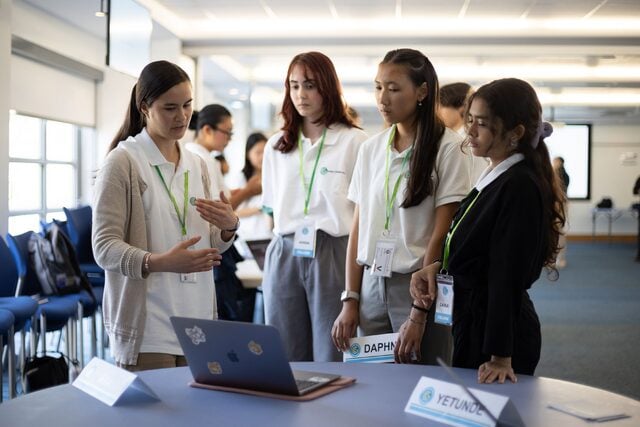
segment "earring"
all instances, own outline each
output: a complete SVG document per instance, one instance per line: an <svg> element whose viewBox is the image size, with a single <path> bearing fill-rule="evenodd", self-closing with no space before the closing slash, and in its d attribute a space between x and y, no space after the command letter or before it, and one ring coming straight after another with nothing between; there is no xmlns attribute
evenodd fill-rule
<svg viewBox="0 0 640 427"><path fill-rule="evenodd" d="M512 139L511 144L510 142L511 147L514 147L514 149L517 145L517 141L516 139Z"/></svg>
<svg viewBox="0 0 640 427"><path fill-rule="evenodd" d="M422 107L422 101L420 101L422 100L418 101L418 107Z"/></svg>

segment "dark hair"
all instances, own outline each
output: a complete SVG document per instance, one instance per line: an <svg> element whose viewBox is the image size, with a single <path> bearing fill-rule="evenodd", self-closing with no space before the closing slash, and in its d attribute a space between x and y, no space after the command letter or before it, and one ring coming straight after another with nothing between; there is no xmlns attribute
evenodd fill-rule
<svg viewBox="0 0 640 427"><path fill-rule="evenodd" d="M410 162L409 176L403 202L401 206L407 208L418 205L427 197L435 192L434 183L432 177L432 173L434 169L441 138L445 130L444 124L436 113L436 103L439 92L438 78L433 66L427 57L418 50L404 48L391 51L386 54L381 64L394 64L403 66L414 85L418 87L426 83L428 94L416 107L415 123L416 127L416 140Z"/></svg>
<svg viewBox="0 0 640 427"><path fill-rule="evenodd" d="M193 113L193 117L192 122L195 122L195 125L192 129L196 131L196 137L201 128L208 125L214 129L216 129L219 123L226 117L230 117L232 116L229 110L223 106L218 104L211 104L206 106L199 111Z"/></svg>
<svg viewBox="0 0 640 427"><path fill-rule="evenodd" d="M257 144L261 142L267 142L268 138L264 134L260 132L256 132L249 135L247 139L245 150L245 164L242 170L244 176L248 180L252 177L255 171L254 167L251 163L249 157L249 153L252 148Z"/></svg>
<svg viewBox="0 0 640 427"><path fill-rule="evenodd" d="M544 141L544 136L539 133L542 116L542 108L535 91L531 85L525 81L513 78L508 78L494 81L483 86L470 96L467 109L475 98L479 98L485 101L491 113L491 125L492 132L502 135L520 125L524 126L524 133L518 142L515 151L523 154L525 158L524 163L530 167L536 177L536 181L541 191L544 217L543 226L546 234L544 238L544 265L554 270L554 266L558 249L558 240L566 221L565 210L566 197L561 188L559 180L553 170L548 149Z"/></svg>
<svg viewBox="0 0 640 427"><path fill-rule="evenodd" d="M143 105L150 107L156 99L176 85L185 82L191 82L185 71L177 65L167 61L156 61L150 63L143 68L137 82L132 89L128 108L124 122L109 146L109 151L113 150L122 141L141 132L146 124L145 116L140 112Z"/></svg>
<svg viewBox="0 0 640 427"><path fill-rule="evenodd" d="M323 114L315 123L328 127L336 123L341 123L349 127L357 127L347 111L347 107L343 100L341 86L334 65L327 56L319 52L308 52L296 55L292 60L289 66L285 80L285 93L281 112L284 122L282 129L284 133L275 146L280 152L287 153L295 149L297 143L298 133L303 122L303 118L298 112L290 97L290 85L289 78L295 66L300 65L305 69L305 78L308 74L313 74L317 89L323 100Z"/></svg>
<svg viewBox="0 0 640 427"><path fill-rule="evenodd" d="M445 85L440 88L439 101L440 105L444 107L459 108L464 106L467 98L471 90L471 86L469 84L462 82L458 82Z"/></svg>

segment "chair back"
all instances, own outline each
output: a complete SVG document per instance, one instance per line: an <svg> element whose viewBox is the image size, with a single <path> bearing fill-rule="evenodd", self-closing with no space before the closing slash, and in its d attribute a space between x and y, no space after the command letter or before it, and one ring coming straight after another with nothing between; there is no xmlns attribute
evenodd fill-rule
<svg viewBox="0 0 640 427"><path fill-rule="evenodd" d="M91 239L92 217L92 210L91 206L87 205L76 208L63 208L67 219L67 228L68 236L75 248L79 263L95 263L92 247Z"/></svg>
<svg viewBox="0 0 640 427"><path fill-rule="evenodd" d="M18 281L18 269L11 253L4 239L0 235L0 297L13 297L15 294Z"/></svg>
<svg viewBox="0 0 640 427"><path fill-rule="evenodd" d="M13 256L20 280L20 284L19 295L25 295L29 296L41 293L40 283L29 259L29 241L34 231L30 231L14 236L7 233L7 243L10 251Z"/></svg>

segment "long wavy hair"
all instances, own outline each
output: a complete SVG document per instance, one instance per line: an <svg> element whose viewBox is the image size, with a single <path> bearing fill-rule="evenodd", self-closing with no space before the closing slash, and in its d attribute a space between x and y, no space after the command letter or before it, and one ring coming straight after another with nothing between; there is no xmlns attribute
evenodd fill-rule
<svg viewBox="0 0 640 427"><path fill-rule="evenodd" d="M143 104L150 107L155 100L174 86L183 82L191 82L185 71L177 65L167 61L162 60L149 63L143 69L137 82L133 87L131 93L128 108L123 123L113 139L109 147L109 152L118 146L120 141L126 140L130 136L134 136L141 132L146 125L145 117L141 110Z"/></svg>
<svg viewBox="0 0 640 427"><path fill-rule="evenodd" d="M567 198L562 190L558 177L553 170L548 149L543 136L538 131L542 117L542 108L535 91L531 85L525 81L513 78L508 78L493 81L481 87L468 98L467 110L474 99L478 98L485 101L491 113L490 128L493 133L502 136L519 125L523 126L525 130L523 135L517 143L515 151L523 154L525 163L533 172L541 192L544 216L544 265L556 273L555 264L558 250L559 238L566 221L565 207ZM537 138L537 145L533 140Z"/></svg>
<svg viewBox="0 0 640 427"><path fill-rule="evenodd" d="M401 206L407 208L418 205L426 198L435 192L435 185L432 178L432 173L434 169L441 138L446 128L436 113L436 107L439 95L439 86L437 74L430 60L418 50L405 48L390 51L386 55L380 64L394 64L403 66L414 85L418 87L426 83L427 89L427 96L417 105L414 125L416 126L416 140L410 162L409 171L410 172L404 196L404 200Z"/></svg>
<svg viewBox="0 0 640 427"><path fill-rule="evenodd" d="M284 153L288 153L296 148L297 144L298 133L303 123L303 118L295 108L290 95L291 91L289 79L295 66L300 65L305 69L305 79L312 75L323 101L323 113L314 124L321 124L327 127L340 122L348 127L357 127L353 119L349 114L342 95L342 89L333 63L327 56L319 52L307 52L296 55L292 60L289 66L285 80L285 93L281 113L284 123L282 129L284 133L274 148Z"/></svg>

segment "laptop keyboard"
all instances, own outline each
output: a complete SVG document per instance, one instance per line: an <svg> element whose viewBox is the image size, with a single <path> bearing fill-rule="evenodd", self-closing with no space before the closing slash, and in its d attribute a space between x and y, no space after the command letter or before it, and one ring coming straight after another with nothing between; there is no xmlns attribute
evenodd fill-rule
<svg viewBox="0 0 640 427"><path fill-rule="evenodd" d="M296 384L299 392L301 392L301 393L310 388L318 385L318 383L313 381L302 380L300 379L296 379Z"/></svg>

